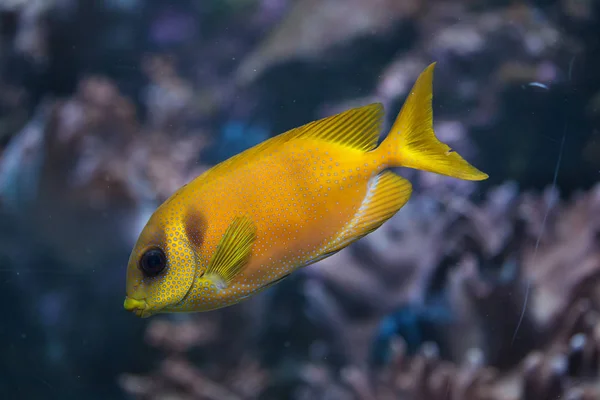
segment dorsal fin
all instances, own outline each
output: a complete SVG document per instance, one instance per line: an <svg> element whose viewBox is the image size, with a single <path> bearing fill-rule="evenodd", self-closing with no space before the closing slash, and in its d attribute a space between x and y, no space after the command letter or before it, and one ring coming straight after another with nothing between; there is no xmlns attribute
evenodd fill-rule
<svg viewBox="0 0 600 400"><path fill-rule="evenodd" d="M382 103L373 103L368 105L348 110L335 115L311 122L289 132L294 134L295 138L302 138L309 137L335 143L356 149L366 151L373 150L377 145L383 121L384 110Z"/></svg>
<svg viewBox="0 0 600 400"><path fill-rule="evenodd" d="M246 150L214 166L203 174L206 178L209 173L214 176L227 169L235 166L242 162L246 162L265 151L289 141L300 138L314 138L336 143L360 150L367 151L373 150L377 145L381 128L383 124L383 116L384 112L382 103L373 103L368 105L351 109L292 129L273 137Z"/></svg>

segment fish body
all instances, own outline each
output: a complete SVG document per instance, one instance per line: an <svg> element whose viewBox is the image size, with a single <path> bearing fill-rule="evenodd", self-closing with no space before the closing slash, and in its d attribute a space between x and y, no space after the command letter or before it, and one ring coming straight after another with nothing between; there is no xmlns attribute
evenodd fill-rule
<svg viewBox="0 0 600 400"><path fill-rule="evenodd" d="M383 120L383 106L377 103L349 110L305 125L276 136L217 165L181 188L156 210L142 232L130 256L127 277L127 296L123 307L139 316L146 317L161 312L184 312L207 311L231 305L271 286L298 269L330 256L376 229L396 213L409 199L412 189L410 182L390 171L390 167L406 166L469 180L484 180L488 176L472 166L435 137L432 127L431 93L434 63L420 76L386 138L377 146Z"/></svg>

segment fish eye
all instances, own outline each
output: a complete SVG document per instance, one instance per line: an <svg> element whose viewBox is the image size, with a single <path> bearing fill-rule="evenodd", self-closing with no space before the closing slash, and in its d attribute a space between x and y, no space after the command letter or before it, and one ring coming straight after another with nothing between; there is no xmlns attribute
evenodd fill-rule
<svg viewBox="0 0 600 400"><path fill-rule="evenodd" d="M167 263L165 253L161 249L157 248L152 248L143 253L140 259L140 267L146 276L153 277L159 275L165 268Z"/></svg>

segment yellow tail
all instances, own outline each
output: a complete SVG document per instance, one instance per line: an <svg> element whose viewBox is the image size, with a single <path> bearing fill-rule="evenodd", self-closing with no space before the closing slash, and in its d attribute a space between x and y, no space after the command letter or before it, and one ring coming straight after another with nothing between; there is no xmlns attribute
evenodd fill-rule
<svg viewBox="0 0 600 400"><path fill-rule="evenodd" d="M433 130L432 101L432 90L433 72L435 63L431 63L419 76L389 133L378 149L387 160L387 164L391 166L419 169L466 180L482 180L487 179L488 175L475 168L447 145L438 140Z"/></svg>

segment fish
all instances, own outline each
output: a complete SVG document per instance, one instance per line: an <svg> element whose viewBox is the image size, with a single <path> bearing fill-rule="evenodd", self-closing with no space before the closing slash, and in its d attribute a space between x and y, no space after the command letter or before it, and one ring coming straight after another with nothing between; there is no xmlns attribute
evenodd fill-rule
<svg viewBox="0 0 600 400"><path fill-rule="evenodd" d="M412 192L412 184L391 169L401 167L416 169L465 180L478 181L487 179L488 175L476 168L436 137L433 128L432 93L435 62L431 63L418 77L388 133L379 144L384 118L383 104L374 103L358 107L308 123L268 139L212 167L180 188L155 210L142 230L133 248L127 266L124 309L143 319L159 313L205 312L236 304L279 283L295 271L331 256L377 229L400 210L408 201Z"/></svg>

